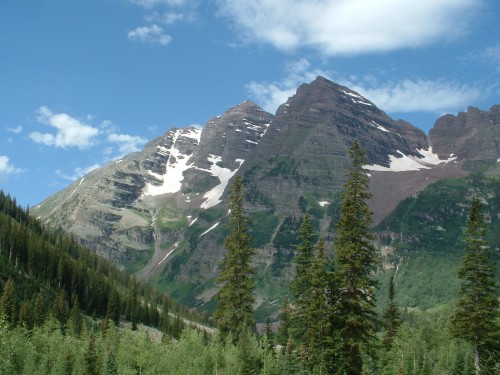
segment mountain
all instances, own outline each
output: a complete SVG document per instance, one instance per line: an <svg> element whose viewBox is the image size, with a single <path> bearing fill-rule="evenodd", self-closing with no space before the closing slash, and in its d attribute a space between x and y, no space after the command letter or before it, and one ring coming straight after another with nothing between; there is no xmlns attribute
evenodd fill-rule
<svg viewBox="0 0 500 375"><path fill-rule="evenodd" d="M469 109L468 114L448 115L439 118L429 136L408 122L392 119L373 103L348 88L319 77L312 82L298 87L297 92L272 115L248 100L208 121L203 128L171 129L146 145L143 151L131 154L94 171L35 207L32 212L44 222L74 234L86 245L109 258L187 304L211 310L216 289L213 283L224 254L223 240L226 234L226 194L230 179L237 173L243 177L246 194L245 207L253 221L251 230L257 252L255 259L257 274L257 299L262 312L277 308L273 304L285 291L292 271L293 245L303 212L310 211L316 228L326 234L330 233L346 170L349 165L348 150L354 139L359 140L367 155L373 197L370 204L374 214L374 224L378 224L396 208L399 202L423 190L433 182L467 175L479 164L494 172L500 153L496 147L499 119L499 106L493 107L490 112ZM478 143L489 137L488 147L474 151Z"/></svg>

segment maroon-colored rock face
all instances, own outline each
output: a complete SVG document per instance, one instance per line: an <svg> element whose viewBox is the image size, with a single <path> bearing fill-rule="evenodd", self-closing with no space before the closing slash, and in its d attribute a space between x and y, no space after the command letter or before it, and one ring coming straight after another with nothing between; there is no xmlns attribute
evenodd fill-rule
<svg viewBox="0 0 500 375"><path fill-rule="evenodd" d="M450 114L440 117L430 131L430 142L434 151L442 158L447 158L452 154L460 160L465 160L469 164L476 162L493 162L498 159L500 152L500 105L495 105L488 111L483 111L477 108L469 107L466 112L460 112L456 116Z"/></svg>

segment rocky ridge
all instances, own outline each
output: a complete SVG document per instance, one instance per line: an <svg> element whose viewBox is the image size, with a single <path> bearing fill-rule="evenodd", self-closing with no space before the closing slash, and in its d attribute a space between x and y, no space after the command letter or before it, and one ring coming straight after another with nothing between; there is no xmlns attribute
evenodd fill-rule
<svg viewBox="0 0 500 375"><path fill-rule="evenodd" d="M373 103L348 88L319 77L313 82L300 86L295 94L272 115L248 100L209 120L203 128L172 129L146 145L142 152L134 153L94 171L31 210L44 221L76 235L85 244L122 265L142 279L147 279L185 303L209 308L215 289L213 281L225 251L223 245L226 215L225 196L230 179L237 173L243 176L246 192L245 206L253 220L252 234L257 252L255 259L259 279L257 292L259 304L271 303L290 275L293 247L290 242L304 212L311 212L320 230L326 230L331 224L329 207L337 203L349 162L347 154L353 140L358 139L367 154L373 196L371 205L376 223L389 214L401 200L416 193L433 181L465 175L471 171L471 161L494 164L500 157L498 142L500 105L487 112L471 109L465 114L440 117L428 138L421 130L402 120L393 120ZM474 153L477 144L489 137L488 147ZM278 290L271 296L269 290Z"/></svg>

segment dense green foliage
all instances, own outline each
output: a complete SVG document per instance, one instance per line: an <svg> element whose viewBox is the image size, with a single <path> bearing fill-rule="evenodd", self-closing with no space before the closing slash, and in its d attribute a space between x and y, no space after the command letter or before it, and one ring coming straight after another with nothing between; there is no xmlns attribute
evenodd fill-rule
<svg viewBox="0 0 500 375"><path fill-rule="evenodd" d="M481 205L478 198L474 197L471 202L468 223L466 241L466 252L462 266L459 270L458 275L462 281L457 306L451 320L454 335L467 341L473 346L474 350L476 372L482 374L492 373L496 363L500 361L500 326L498 320L500 316L500 303L497 296L498 292L495 282L495 265L491 260L492 252L485 238L486 228L481 211Z"/></svg>
<svg viewBox="0 0 500 375"><path fill-rule="evenodd" d="M98 318L112 319L117 325L123 318L133 324L142 323L158 327L164 326L166 332L177 337L183 325L181 319L168 319L168 313L175 313L197 319L192 313L166 296L159 294L149 286L138 282L105 259L78 244L75 239L58 231L44 227L25 210L18 206L15 200L0 191L0 287L3 292L0 299L0 314L10 326L22 325L30 329L42 325L49 316L55 318L63 325L70 325L72 330L79 331L81 314Z"/></svg>
<svg viewBox="0 0 500 375"><path fill-rule="evenodd" d="M369 192L369 178L363 166L367 164L364 151L360 147L359 143L355 141L349 152L352 164L348 172L341 204L340 218L337 224L337 236L335 242L335 276L337 280L337 315L339 320L339 325L341 344L339 359L343 364L339 373L345 372L349 375L360 374L363 366L362 356L364 348L373 338L376 317L374 311L376 282L373 275L378 263L378 253L372 243L373 237L370 230L372 216L368 206Z"/></svg>
<svg viewBox="0 0 500 375"><path fill-rule="evenodd" d="M245 214L243 206L243 185L240 177L236 177L232 183L229 201L229 225L231 229L229 236L225 239L224 244L227 251L220 275L217 280L222 285L216 297L218 305L214 317L223 338L231 335L234 342L240 342L246 333L255 331L255 319L253 313L253 305L255 301L253 294L255 283L253 276L254 272L251 266L252 257L254 253L250 246L251 238L248 232L249 219Z"/></svg>
<svg viewBox="0 0 500 375"><path fill-rule="evenodd" d="M469 201L472 196L478 196L482 202L485 221L489 229L485 236L493 251L493 259L497 261L496 281L500 283L500 273L498 269L500 257L500 218L500 194L500 178L476 174L463 178L440 181L430 185L416 195L401 202L393 213L373 230L384 256L384 263L398 269L393 278L398 290L395 299L399 306L425 310L441 304L455 303L460 286L457 273L465 251L465 242ZM380 300L385 299L389 277L393 271L378 275L382 282ZM386 305L384 300L381 307Z"/></svg>
<svg viewBox="0 0 500 375"><path fill-rule="evenodd" d="M473 177L432 185L416 197L406 200L375 232L380 243L392 249L385 254L384 263L397 268L396 272L380 273L369 227L370 214L366 206L368 176L362 171L362 153L354 148L353 162L339 211L332 217L336 224L335 263L327 258L327 244L317 233L317 221L310 202L304 197L305 219L290 217L279 224L273 212L252 213L252 218L261 222L252 230L243 209L242 185L233 186L231 212L225 245L228 253L242 250L238 271L233 270L220 279L223 287L241 273L249 278L240 285L246 296L240 300L233 292L222 294L221 303L243 301L241 315L226 315L219 331L213 335L193 328L182 331L183 322L178 313L194 315L82 247L73 239L43 227L9 197L0 194L0 287L0 374L297 374L433 374L474 374L477 345L463 329L473 329L475 312L468 308L482 307L481 315L492 318L476 320L481 327L488 323L488 333L480 343L488 355L479 362L488 364L481 373L495 373L492 367L500 365L494 356L499 333L498 304L494 266L487 262L498 242L499 215L500 201L493 192L500 191L499 180ZM291 262L295 251L296 275L291 285L291 301L284 297L280 328L275 338L269 320L265 335L258 337L254 331L252 249L254 232L272 237L285 261ZM483 231L482 216L476 215L477 232L471 232L471 214L466 227L466 199L473 193L487 204L484 217L491 231ZM469 303L473 270L483 270L490 297L485 305ZM458 291L457 265L465 250L476 249L477 258L466 256L459 275L463 282L457 309L453 311L451 304L436 306ZM381 279L379 310L375 310L376 275ZM141 322L160 328L154 330L141 326ZM193 239L198 238L199 230L193 225ZM437 296L434 290L437 286L444 289ZM435 284L451 284L457 288Z"/></svg>

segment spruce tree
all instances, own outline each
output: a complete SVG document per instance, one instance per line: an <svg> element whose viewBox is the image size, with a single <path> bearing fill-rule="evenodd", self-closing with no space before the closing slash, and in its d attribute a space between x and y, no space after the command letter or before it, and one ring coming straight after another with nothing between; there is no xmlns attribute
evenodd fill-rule
<svg viewBox="0 0 500 375"><path fill-rule="evenodd" d="M459 299L451 320L452 326L452 332L455 337L463 339L470 343L474 350L476 374L487 374L492 373L492 366L500 360L500 330L499 321L500 315L495 276L496 266L491 258L492 252L485 238L487 230L481 210L481 205L478 198L474 197L471 202L469 212L466 236L466 251L462 265L458 272L458 276L462 281L459 293Z"/></svg>
<svg viewBox="0 0 500 375"><path fill-rule="evenodd" d="M310 283L310 287L307 296L307 307L305 313L308 328L306 333L308 352L308 357L309 367L320 373L325 373L326 360L329 353L329 333L330 327L327 313L329 308L327 298L328 283L327 274L328 257L325 252L325 242L321 237L315 247L315 254L309 271Z"/></svg>
<svg viewBox="0 0 500 375"><path fill-rule="evenodd" d="M285 294L281 308L280 313L280 322L277 335L277 343L283 347L287 347L286 346L290 337L290 332L289 334L290 326L291 314L290 307L290 303L288 298Z"/></svg>
<svg viewBox="0 0 500 375"><path fill-rule="evenodd" d="M335 278L339 281L335 314L339 313L340 325L341 348L338 354L340 367L338 373L344 373L348 375L361 374L363 366L362 359L363 347L373 339L376 316L374 311L376 282L372 276L378 262L378 254L371 242L372 236L369 229L372 216L367 202L370 197L369 188L369 176L363 166L367 164L365 154L358 141L354 141L349 153L351 166L348 172L341 203L340 216L337 226L337 236L335 242L335 261L336 273Z"/></svg>
<svg viewBox="0 0 500 375"><path fill-rule="evenodd" d="M120 297L119 293L113 285L110 289L108 300L106 315L106 318L112 320L116 326L119 326L120 320L121 309L120 304Z"/></svg>
<svg viewBox="0 0 500 375"><path fill-rule="evenodd" d="M299 242L294 259L295 267L295 275L291 282L289 287L293 300L294 307L291 323L291 334L297 346L305 345L307 338L306 336L309 329L309 321L307 318L307 313L309 306L309 297L311 286L311 279L310 270L313 262L314 252L314 240L315 234L312 228L310 217L307 213L299 230L299 234L298 238Z"/></svg>
<svg viewBox="0 0 500 375"><path fill-rule="evenodd" d="M7 322L14 326L17 321L17 304L16 289L15 284L12 278L9 278L4 287L2 295L0 298L0 318L5 318Z"/></svg>
<svg viewBox="0 0 500 375"><path fill-rule="evenodd" d="M399 309L397 305L394 300L395 295L394 286L394 276L392 275L390 279L389 288L389 302L383 313L383 320L385 331L382 342L387 351L391 349L394 338L400 325L400 314Z"/></svg>
<svg viewBox="0 0 500 375"><path fill-rule="evenodd" d="M216 297L218 305L213 317L217 321L222 339L231 334L234 342L238 342L246 331L255 332L255 320L253 312L254 297L252 293L255 283L253 276L254 272L251 266L251 262L254 251L250 246L251 238L248 232L249 219L245 214L243 206L244 195L241 178L237 176L232 183L229 200L229 221L230 233L224 242L227 252L217 282L222 285Z"/></svg>

